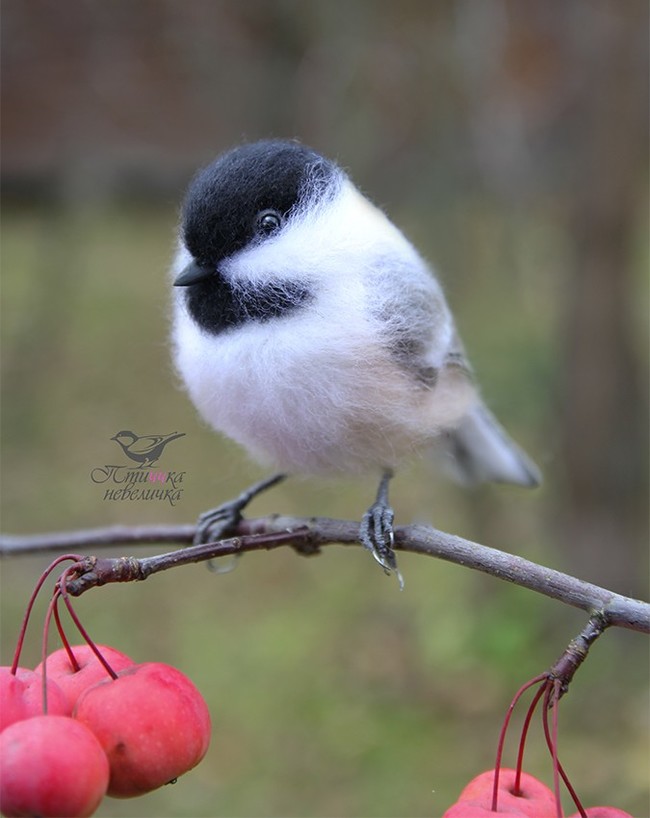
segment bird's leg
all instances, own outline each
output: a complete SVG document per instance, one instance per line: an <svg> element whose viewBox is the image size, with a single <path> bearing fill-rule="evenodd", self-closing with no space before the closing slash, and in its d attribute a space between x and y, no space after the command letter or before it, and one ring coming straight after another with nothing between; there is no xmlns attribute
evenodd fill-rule
<svg viewBox="0 0 650 818"><path fill-rule="evenodd" d="M249 487L236 498L203 513L198 518L194 540L195 545L218 540L231 530L240 522L244 508L258 495L285 479L286 474L276 474Z"/></svg>
<svg viewBox="0 0 650 818"><path fill-rule="evenodd" d="M382 567L386 574L395 573L402 588L404 582L397 568L396 558L393 548L394 537L393 530L394 513L388 502L388 485L393 476L392 470L386 470L382 476L374 503L363 516L360 527L359 538L364 547L371 551L372 555Z"/></svg>

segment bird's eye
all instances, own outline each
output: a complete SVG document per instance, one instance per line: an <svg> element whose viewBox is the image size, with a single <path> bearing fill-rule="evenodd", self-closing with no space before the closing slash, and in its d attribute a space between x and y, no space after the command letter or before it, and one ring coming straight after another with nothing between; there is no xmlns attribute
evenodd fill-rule
<svg viewBox="0 0 650 818"><path fill-rule="evenodd" d="M282 216L278 211L272 210L263 210L256 216L256 229L259 234L267 236L275 232L282 226L283 220Z"/></svg>

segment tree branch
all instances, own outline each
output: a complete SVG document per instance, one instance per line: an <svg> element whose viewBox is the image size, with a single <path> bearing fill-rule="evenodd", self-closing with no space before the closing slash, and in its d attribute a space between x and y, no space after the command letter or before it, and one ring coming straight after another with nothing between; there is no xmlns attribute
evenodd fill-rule
<svg viewBox="0 0 650 818"><path fill-rule="evenodd" d="M624 596L522 558L425 526L412 525L395 528L395 550L435 557L480 571L586 611L603 623L603 627L616 626L650 634L650 604ZM87 557L80 565L80 569L68 585L68 592L78 595L91 587L112 582L141 580L161 570L229 555L289 545L302 554L315 554L323 546L333 544L358 545L358 522L325 518L303 518L273 516L241 521L234 532L236 536L216 543L189 547L144 559ZM192 525L156 525L135 527L121 526L29 536L8 536L0 538L0 557L114 546L159 543L191 543L196 528Z"/></svg>

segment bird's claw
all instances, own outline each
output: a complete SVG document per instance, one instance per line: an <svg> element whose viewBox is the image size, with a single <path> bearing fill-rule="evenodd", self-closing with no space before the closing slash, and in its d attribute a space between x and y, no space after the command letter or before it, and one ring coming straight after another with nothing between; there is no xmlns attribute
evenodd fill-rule
<svg viewBox="0 0 650 818"><path fill-rule="evenodd" d="M249 487L236 498L208 511L202 513L197 520L193 544L198 545L221 539L226 534L234 530L243 518L242 512L251 501L259 494L285 479L285 474L275 474Z"/></svg>
<svg viewBox="0 0 650 818"><path fill-rule="evenodd" d="M242 506L236 501L232 501L202 513L197 520L195 534L193 540L193 545L200 545L212 541L216 541L222 538L224 534L234 529L242 519Z"/></svg>
<svg viewBox="0 0 650 818"><path fill-rule="evenodd" d="M383 501L377 500L362 517L359 537L363 546L369 550L374 558L387 575L395 573L402 588L403 581L400 573L397 569L396 557L393 549L394 543L394 533L393 529L394 513L392 508Z"/></svg>

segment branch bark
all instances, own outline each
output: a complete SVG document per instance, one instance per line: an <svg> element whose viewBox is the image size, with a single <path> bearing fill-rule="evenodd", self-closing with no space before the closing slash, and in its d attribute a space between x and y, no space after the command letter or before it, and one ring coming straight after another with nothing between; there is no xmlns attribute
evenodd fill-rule
<svg viewBox="0 0 650 818"><path fill-rule="evenodd" d="M435 557L482 572L588 612L591 617L598 617L605 627L616 626L650 634L650 604L627 597L517 556L425 526L412 525L395 528L395 550ZM321 547L332 544L358 545L358 522L326 518L270 517L241 520L231 538L199 546L190 546L156 556L139 559L131 557L108 558L86 557L75 577L68 584L68 592L77 596L92 587L108 583L142 580L154 573L174 567L257 550L268 550L287 545L306 555L318 553ZM195 530L194 525L153 525L130 527L121 526L29 536L8 536L0 538L0 556L4 557L115 546L166 543L190 544Z"/></svg>

